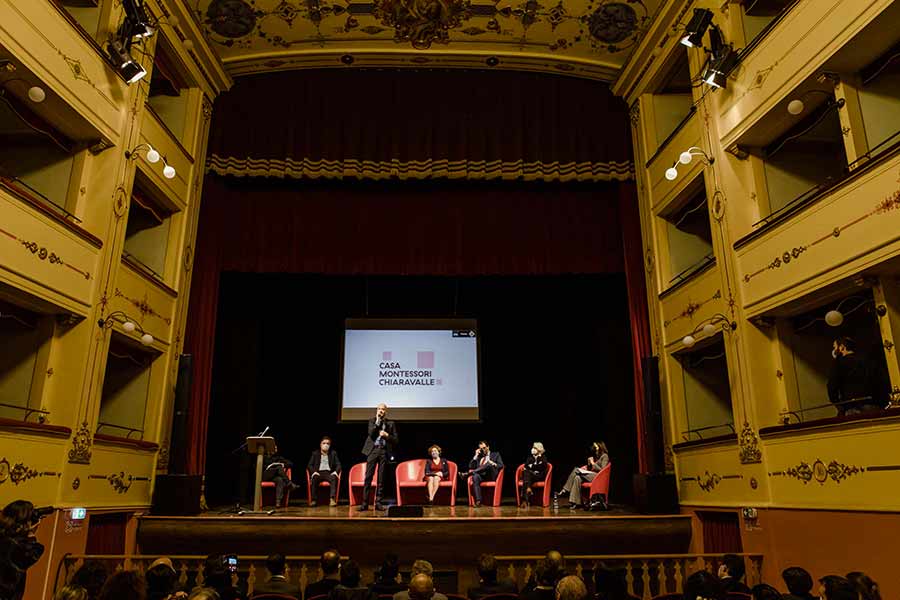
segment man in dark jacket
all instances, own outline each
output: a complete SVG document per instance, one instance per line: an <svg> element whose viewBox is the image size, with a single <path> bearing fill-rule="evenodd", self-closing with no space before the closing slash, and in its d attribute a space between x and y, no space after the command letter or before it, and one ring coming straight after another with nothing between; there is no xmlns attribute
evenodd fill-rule
<svg viewBox="0 0 900 600"><path fill-rule="evenodd" d="M734 592L746 594L750 593L749 587L741 581L745 574L745 564L742 557L732 554L727 554L723 557L723 561L719 568L718 575L725 593L730 593Z"/></svg>
<svg viewBox="0 0 900 600"><path fill-rule="evenodd" d="M784 600L816 600L816 597L812 595L813 580L809 572L800 567L789 567L782 572L782 577L785 583L789 593L784 596Z"/></svg>
<svg viewBox="0 0 900 600"><path fill-rule="evenodd" d="M44 552L44 546L34 537L40 517L35 511L32 502L24 500L18 500L6 505L0 518L0 599L18 600L23 597L26 579L25 572L38 561Z"/></svg>
<svg viewBox="0 0 900 600"><path fill-rule="evenodd" d="M876 410L884 406L889 385L877 363L857 351L856 342L851 338L842 336L834 340L832 354L834 362L827 384L829 400L837 405L839 415L853 415Z"/></svg>
<svg viewBox="0 0 900 600"><path fill-rule="evenodd" d="M366 467L363 490L363 500L358 511L367 511L372 479L377 465L378 469L375 496L375 510L382 510L383 478L388 459L398 442L397 430L395 422L387 419L388 406L382 402L376 409L376 416L368 420L367 436L361 453L366 456Z"/></svg>
<svg viewBox="0 0 900 600"><path fill-rule="evenodd" d="M304 595L307 600L314 597L328 595L340 582L340 553L334 549L329 549L324 552L320 559L320 565L323 575L321 580L308 584L305 590Z"/></svg>
<svg viewBox="0 0 900 600"><path fill-rule="evenodd" d="M473 493L475 497L475 506L478 507L482 506L482 498L481 481L495 481L500 471L504 466L502 458L499 452L491 451L489 443L485 441L480 441L475 454L469 464L469 470L460 474L461 477L471 477L471 484Z"/></svg>
<svg viewBox="0 0 900 600"><path fill-rule="evenodd" d="M281 506L285 489L292 491L300 487L288 477L286 470L293 468L293 462L279 454L277 446L275 446L273 454L266 457L264 461L264 469L262 477L262 481L270 481L275 483L276 499L276 508Z"/></svg>
<svg viewBox="0 0 900 600"><path fill-rule="evenodd" d="M325 435L320 442L319 449L312 452L307 468L310 478L310 506L316 506L316 498L318 486L322 482L327 481L330 486L330 506L337 506L336 497L338 489L338 477L342 470L341 464L337 453L332 446L332 439Z"/></svg>
<svg viewBox="0 0 900 600"><path fill-rule="evenodd" d="M292 597L297 600L301 600L301 591L298 585L290 583L285 575L285 558L283 554L276 553L269 556L266 561L266 567L270 575L269 579L264 582L256 584L254 588L254 596L262 594L279 594Z"/></svg>

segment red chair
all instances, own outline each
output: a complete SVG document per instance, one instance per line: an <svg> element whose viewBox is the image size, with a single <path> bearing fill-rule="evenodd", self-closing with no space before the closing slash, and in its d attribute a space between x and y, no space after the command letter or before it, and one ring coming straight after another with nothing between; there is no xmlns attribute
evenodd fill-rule
<svg viewBox="0 0 900 600"><path fill-rule="evenodd" d="M308 600L327 600L330 596L326 594L322 594L320 595L312 596L312 597L305 599ZM254 600L256 600L255 598L254 596Z"/></svg>
<svg viewBox="0 0 900 600"><path fill-rule="evenodd" d="M261 506L275 505L275 482L271 481L262 481L260 485L262 491ZM283 500L283 506L288 507L290 496L290 489L289 487L285 489ZM285 473L289 480L292 480L292 470L288 468L285 469Z"/></svg>
<svg viewBox="0 0 900 600"><path fill-rule="evenodd" d="M487 503L488 505L496 507L500 506L502 497L502 487L505 467L501 467L497 475L496 480L492 481L482 481L481 484L482 489L487 488L493 488L493 497L492 501ZM471 474L467 479L467 485L469 504L470 506L474 506L475 502L473 492Z"/></svg>
<svg viewBox="0 0 900 600"><path fill-rule="evenodd" d="M328 496L326 499L326 503L330 495L330 482L320 478L319 483L315 492L317 495L317 501L319 500L318 496L322 495L321 492L323 488L328 490ZM311 503L313 498L313 491L311 485L311 478L308 470L305 470L306 474L308 494L308 502ZM335 493L335 500L339 502L339 498L342 474L340 471L337 475L337 489ZM364 474L364 467L363 469L363 476Z"/></svg>
<svg viewBox="0 0 900 600"><path fill-rule="evenodd" d="M366 467L366 463L357 463L350 470L348 481L348 491L350 506L355 506L362 503L362 489L364 486L364 480ZM370 496L374 496L378 473L378 466L376 465L373 475L373 480L370 492ZM366 500L367 505L371 503L372 497Z"/></svg>
<svg viewBox="0 0 900 600"><path fill-rule="evenodd" d="M397 505L402 506L404 504L402 490L418 489L427 490L427 484L424 479L426 459L416 459L399 463L396 468L396 479ZM449 476L448 480L441 481L438 488L450 488L450 506L454 506L456 502L457 481L458 465L448 460ZM434 497L437 501L438 494Z"/></svg>
<svg viewBox="0 0 900 600"><path fill-rule="evenodd" d="M548 463L545 480L533 483L533 487L537 488L544 487L541 506L546 507L550 506L552 490L552 464ZM522 480L522 475L525 465L523 464L518 467L516 471L516 502L517 506L521 505L522 501L520 497L520 488Z"/></svg>
<svg viewBox="0 0 900 600"><path fill-rule="evenodd" d="M609 503L609 488L611 468L611 462L597 473L596 477L590 482L582 482L582 489L584 492L584 488L589 488L589 492L587 498L583 498L587 503L594 494L604 494ZM582 468L589 468L586 466Z"/></svg>

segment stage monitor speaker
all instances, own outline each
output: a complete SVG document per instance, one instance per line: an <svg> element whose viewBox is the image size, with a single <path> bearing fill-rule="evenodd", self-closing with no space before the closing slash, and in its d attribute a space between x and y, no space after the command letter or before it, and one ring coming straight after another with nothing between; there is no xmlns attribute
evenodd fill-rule
<svg viewBox="0 0 900 600"><path fill-rule="evenodd" d="M648 471L652 473L660 473L665 470L664 457L664 445L662 411L659 375L659 360L657 356L642 357L642 368L644 395L644 405L645 423L644 442L649 460Z"/></svg>
<svg viewBox="0 0 900 600"><path fill-rule="evenodd" d="M170 442L170 461L168 467L169 473L179 474L186 472L187 460L187 446L186 442L188 438L187 422L192 384L193 359L191 354L182 354L179 358L177 379L175 389L174 402Z"/></svg>
<svg viewBox="0 0 900 600"><path fill-rule="evenodd" d="M633 487L636 507L641 514L676 514L680 512L675 474L657 473L655 474L634 474L633 479Z"/></svg>
<svg viewBox="0 0 900 600"><path fill-rule="evenodd" d="M388 507L387 513L387 517L394 518L420 518L424 516L424 512L423 507L414 505L402 506L393 505Z"/></svg>
<svg viewBox="0 0 900 600"><path fill-rule="evenodd" d="M155 515L178 516L198 515L201 511L201 497L202 475L164 474L156 475L152 508L151 512Z"/></svg>

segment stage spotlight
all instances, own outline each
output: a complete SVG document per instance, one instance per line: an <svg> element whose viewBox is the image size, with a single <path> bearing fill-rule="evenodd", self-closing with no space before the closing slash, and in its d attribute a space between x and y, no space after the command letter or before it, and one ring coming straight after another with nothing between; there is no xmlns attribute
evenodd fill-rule
<svg viewBox="0 0 900 600"><path fill-rule="evenodd" d="M133 59L126 44L116 38L108 44L107 49L110 57L129 85L142 79L146 75L146 71L142 65Z"/></svg>
<svg viewBox="0 0 900 600"><path fill-rule="evenodd" d="M46 98L46 93L40 86L34 86L29 89L27 93L30 100L35 103L39 103L43 102Z"/></svg>
<svg viewBox="0 0 900 600"><path fill-rule="evenodd" d="M144 8L142 0L123 0L122 4L126 15L126 20L125 24L131 37L144 38L152 36L156 30L148 16Z"/></svg>
<svg viewBox="0 0 900 600"><path fill-rule="evenodd" d="M713 12L708 9L695 8L691 19L685 29L681 42L684 46L693 47L701 46L703 36L712 21L713 16Z"/></svg>
<svg viewBox="0 0 900 600"><path fill-rule="evenodd" d="M163 171L163 175L168 179L172 179L176 176L176 172L175 168L168 164L165 164Z"/></svg>
<svg viewBox="0 0 900 600"><path fill-rule="evenodd" d="M828 325L832 327L837 327L841 325L844 321L844 317L842 313L838 310L829 310L825 316L825 320Z"/></svg>
<svg viewBox="0 0 900 600"><path fill-rule="evenodd" d="M709 66L704 75L704 82L716 88L722 88L726 86L727 82L727 76L737 63L738 56L736 52L728 46L721 50L719 55L715 55L711 58Z"/></svg>

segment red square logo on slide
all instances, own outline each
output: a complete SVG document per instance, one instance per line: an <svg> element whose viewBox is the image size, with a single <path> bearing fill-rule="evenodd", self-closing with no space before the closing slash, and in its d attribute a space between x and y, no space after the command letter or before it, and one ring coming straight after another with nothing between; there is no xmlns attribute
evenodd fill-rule
<svg viewBox="0 0 900 600"><path fill-rule="evenodd" d="M434 351L418 351L417 354L417 368L422 369L434 369Z"/></svg>
<svg viewBox="0 0 900 600"><path fill-rule="evenodd" d="M390 351L383 351L382 354L382 360L384 361L388 361L392 360L392 352Z"/></svg>

